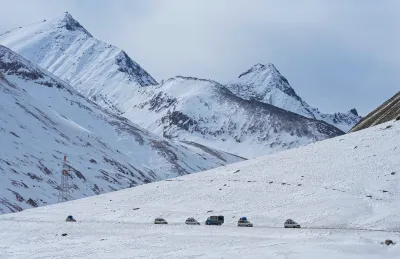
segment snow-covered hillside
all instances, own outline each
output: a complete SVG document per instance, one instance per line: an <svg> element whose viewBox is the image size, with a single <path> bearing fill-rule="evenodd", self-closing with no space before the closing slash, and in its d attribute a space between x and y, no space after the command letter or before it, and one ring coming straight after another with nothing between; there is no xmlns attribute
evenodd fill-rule
<svg viewBox="0 0 400 259"><path fill-rule="evenodd" d="M96 39L74 19L68 12L61 16L12 30L0 35L0 43L16 52L25 58L47 70L67 82L77 90L102 106L117 112L124 108L123 104L131 98L133 98L134 90L140 87L157 84L155 80L123 51L116 47L105 43Z"/></svg>
<svg viewBox="0 0 400 259"><path fill-rule="evenodd" d="M312 107L300 98L295 91L290 85L287 79L283 76L280 73L273 64L261 65L263 64L256 64L248 70L240 75L235 81L227 85L227 88L237 95L247 100L255 100L273 105L280 108L299 114L306 117L324 121L346 132L350 130L361 119L355 108L346 113L325 114L320 112L317 108Z"/></svg>
<svg viewBox="0 0 400 259"><path fill-rule="evenodd" d="M146 92L138 96L124 115L153 132L169 139L198 143L249 158L284 150L317 141L343 134L340 130L324 122L310 119L267 104L254 101L248 101L236 96L223 86L214 81L179 76L170 79L157 86L148 86Z"/></svg>
<svg viewBox="0 0 400 259"><path fill-rule="evenodd" d="M224 167L97 196L25 211L19 213L0 216L0 223L2 227L0 253L9 258L60 258L210 258L287 258L300 259L339 258L398 259L400 252L400 190L399 186L400 174L400 121L392 121L368 129L267 156L230 165ZM225 223L221 226L204 226L204 220L211 215L225 215ZM237 219L245 215L254 224L254 228L237 228ZM289 217L301 224L302 229L283 229L283 223ZM187 217L194 217L201 222L202 226L188 226L183 223ZM164 217L170 224L162 226L152 224L154 217ZM63 222L67 215L72 215L79 221L75 223ZM390 238L398 244L389 247L380 243Z"/></svg>
<svg viewBox="0 0 400 259"><path fill-rule="evenodd" d="M60 180L61 162L65 153L68 157L72 171L73 186L72 197L77 198L121 189L159 180L204 170L243 160L239 157L198 145L178 145L157 136L137 126L125 118L114 115L80 95L73 88L4 47L0 45L0 191L0 213L14 212L22 209L56 202Z"/></svg>

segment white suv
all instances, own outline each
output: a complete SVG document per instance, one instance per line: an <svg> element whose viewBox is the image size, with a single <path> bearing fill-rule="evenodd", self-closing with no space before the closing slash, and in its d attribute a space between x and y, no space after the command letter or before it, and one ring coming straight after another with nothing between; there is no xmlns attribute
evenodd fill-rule
<svg viewBox="0 0 400 259"><path fill-rule="evenodd" d="M185 222L185 224L190 225L200 225L200 224L196 219L192 218L188 218Z"/></svg>
<svg viewBox="0 0 400 259"><path fill-rule="evenodd" d="M300 224L299 224L291 219L289 219L284 223L284 227L287 228L300 228Z"/></svg>
<svg viewBox="0 0 400 259"><path fill-rule="evenodd" d="M154 224L168 224L166 220L162 218L157 218L154 220Z"/></svg>
<svg viewBox="0 0 400 259"><path fill-rule="evenodd" d="M238 227L253 227L253 224L252 223L248 221L246 217L243 217L239 219L238 223Z"/></svg>

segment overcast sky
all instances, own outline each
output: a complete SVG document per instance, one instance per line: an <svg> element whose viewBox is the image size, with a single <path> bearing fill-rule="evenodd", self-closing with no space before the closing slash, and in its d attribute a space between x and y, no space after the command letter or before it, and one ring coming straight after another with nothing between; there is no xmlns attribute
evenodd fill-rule
<svg viewBox="0 0 400 259"><path fill-rule="evenodd" d="M95 37L124 49L131 57L141 65L158 81L177 75L190 76L212 79L224 83L233 80L240 74L256 63L273 63L288 80L297 93L307 102L325 112L347 111L355 106L363 116L400 90L400 0L219 0L109 0L55 0L0 0L0 33L12 28L60 15L66 10L87 29Z"/></svg>

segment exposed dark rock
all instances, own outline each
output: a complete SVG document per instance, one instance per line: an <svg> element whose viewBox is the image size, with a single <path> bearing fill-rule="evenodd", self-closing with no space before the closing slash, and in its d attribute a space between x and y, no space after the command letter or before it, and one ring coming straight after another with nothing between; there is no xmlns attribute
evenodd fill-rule
<svg viewBox="0 0 400 259"><path fill-rule="evenodd" d="M26 200L17 192L10 189L8 189L9 191L13 193L16 197L17 201L22 202Z"/></svg>
<svg viewBox="0 0 400 259"><path fill-rule="evenodd" d="M94 164L97 164L97 161L94 159L91 159L88 161Z"/></svg>
<svg viewBox="0 0 400 259"><path fill-rule="evenodd" d="M20 138L20 136L19 136L15 133L13 132L11 132L9 133L18 138Z"/></svg>
<svg viewBox="0 0 400 259"><path fill-rule="evenodd" d="M37 201L36 203L33 199L29 198L26 203L27 203L33 207L38 207Z"/></svg>
<svg viewBox="0 0 400 259"><path fill-rule="evenodd" d="M377 125L390 121L396 118L400 117L400 91L391 98L370 113L361 120L357 125L352 128L349 132L353 132L371 127Z"/></svg>
<svg viewBox="0 0 400 259"><path fill-rule="evenodd" d="M356 109L354 108L350 110L350 114L351 113L355 115L358 116L358 113Z"/></svg>
<svg viewBox="0 0 400 259"><path fill-rule="evenodd" d="M37 174L31 173L27 173L26 175L30 177L30 178L39 182L43 181L43 179L39 176L35 175Z"/></svg>
<svg viewBox="0 0 400 259"><path fill-rule="evenodd" d="M26 189L29 187L24 183L23 184L22 180L19 182L15 180L11 180L12 185L16 187L22 187Z"/></svg>
<svg viewBox="0 0 400 259"><path fill-rule="evenodd" d="M394 245L395 244L392 240L388 239L389 240L385 240L385 245L389 246L390 245Z"/></svg>
<svg viewBox="0 0 400 259"><path fill-rule="evenodd" d="M37 166L43 173L47 175L51 175L52 173L47 167L42 164L43 163L39 161L39 165Z"/></svg>
<svg viewBox="0 0 400 259"><path fill-rule="evenodd" d="M6 207L12 212L19 212L23 210L21 207L15 204L10 202L5 198L0 198L0 204L4 205Z"/></svg>

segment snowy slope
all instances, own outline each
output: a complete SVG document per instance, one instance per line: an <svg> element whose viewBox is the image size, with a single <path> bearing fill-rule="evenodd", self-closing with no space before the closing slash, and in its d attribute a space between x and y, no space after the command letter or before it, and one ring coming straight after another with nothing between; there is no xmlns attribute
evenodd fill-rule
<svg viewBox="0 0 400 259"><path fill-rule="evenodd" d="M24 59L5 47L0 46L0 207L0 213L14 212L25 208L53 203L57 201L58 188L63 155L66 154L72 167L72 177L74 184L71 197L76 198L107 192L208 169L243 160L233 155L200 146L186 145L178 145L158 137L123 118L109 112L85 98L68 85Z"/></svg>
<svg viewBox="0 0 400 259"><path fill-rule="evenodd" d="M306 117L324 121L346 132L352 128L361 118L355 109L345 113L326 114L322 113L316 108L312 107L300 98L295 91L290 85L287 79L283 76L280 73L273 64L261 65L263 64L256 64L248 70L240 75L236 80L227 85L227 88L237 95L245 99L249 100L253 99L262 102L270 104L275 106L301 115Z"/></svg>
<svg viewBox="0 0 400 259"><path fill-rule="evenodd" d="M395 119L400 120L400 92L396 94L384 103L377 108L362 119L355 127L350 130L350 132L354 132L360 130L386 122Z"/></svg>
<svg viewBox="0 0 400 259"><path fill-rule="evenodd" d="M6 46L32 62L51 72L71 85L81 93L103 106L116 112L125 107L122 105L133 96L134 90L144 86L158 84L155 80L123 51L116 47L97 40L72 17L68 12L51 20L46 20L27 26L12 30L0 35L0 44Z"/></svg>
<svg viewBox="0 0 400 259"><path fill-rule="evenodd" d="M400 122L392 121L375 127L313 144L199 173L97 196L1 216L0 220L2 227L0 253L7 258L48 258L205 258L273 258L306 259L333 258L358 259L399 258L400 222L399 178L400 174ZM204 220L211 215L225 215L225 224L219 227L204 226ZM254 224L254 228L237 228L236 223L240 216L247 216ZM302 229L283 229L283 223L289 217L301 223ZM188 217L194 217L201 222L202 226L186 226L183 222ZM151 225L153 219L159 216L164 217L170 224L165 226ZM79 221L75 223L63 222L67 215L72 215ZM386 239L392 239L397 245L387 247L381 244ZM62 238L61 233L68 233Z"/></svg>
<svg viewBox="0 0 400 259"><path fill-rule="evenodd" d="M214 81L179 76L170 79L156 86L147 86L147 91L132 101L131 109L123 115L157 134L166 138L188 142L200 143L207 146L249 158L284 150L317 141L343 134L340 130L324 122L310 119L281 109L268 104L241 99L233 94L223 86Z"/></svg>

